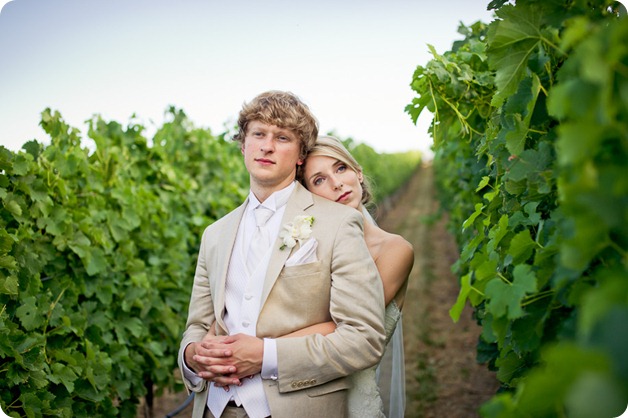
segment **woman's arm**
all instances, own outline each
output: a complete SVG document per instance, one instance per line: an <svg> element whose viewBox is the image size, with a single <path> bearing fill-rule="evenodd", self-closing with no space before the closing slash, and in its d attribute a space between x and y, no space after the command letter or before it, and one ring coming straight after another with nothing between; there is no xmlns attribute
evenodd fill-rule
<svg viewBox="0 0 628 418"><path fill-rule="evenodd" d="M385 302L387 306L403 288L404 291L407 284L407 280L414 264L414 251L412 245L400 236L396 236L388 242L384 250L380 255L375 262L383 283ZM403 293L397 303L402 308L404 295Z"/></svg>
<svg viewBox="0 0 628 418"><path fill-rule="evenodd" d="M336 324L332 321L327 321L329 322L320 323L309 326L285 335L284 335L279 338L293 337L297 337L309 335L314 334L320 334L325 336L333 332L336 328Z"/></svg>
<svg viewBox="0 0 628 418"><path fill-rule="evenodd" d="M284 335L279 338L293 337L297 337L309 335L314 334L320 334L324 336L329 334L335 330L337 325L332 321L327 321L329 322L320 323L309 326L285 335ZM208 336L215 336L215 322L213 322L207 335Z"/></svg>

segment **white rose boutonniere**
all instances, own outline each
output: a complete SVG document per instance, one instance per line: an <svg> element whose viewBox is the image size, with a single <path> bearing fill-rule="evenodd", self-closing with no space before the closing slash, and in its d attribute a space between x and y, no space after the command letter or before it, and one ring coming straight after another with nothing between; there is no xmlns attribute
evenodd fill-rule
<svg viewBox="0 0 628 418"><path fill-rule="evenodd" d="M301 243L309 238L311 234L314 221L314 217L310 216L299 215L294 218L293 221L284 225L279 235L282 240L282 244L280 250L287 248L293 248L298 242Z"/></svg>

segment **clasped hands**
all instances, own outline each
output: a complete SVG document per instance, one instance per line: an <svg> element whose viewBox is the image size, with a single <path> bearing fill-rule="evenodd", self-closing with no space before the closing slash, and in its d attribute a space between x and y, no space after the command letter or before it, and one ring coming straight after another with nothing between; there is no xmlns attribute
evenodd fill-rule
<svg viewBox="0 0 628 418"><path fill-rule="evenodd" d="M262 365L264 344L262 339L244 334L237 334L230 336L215 336L208 332L201 342L190 343L185 350L185 363L194 370L198 376L206 380L214 382L215 386L224 387L227 391L229 385L241 385L241 380L261 372Z"/></svg>

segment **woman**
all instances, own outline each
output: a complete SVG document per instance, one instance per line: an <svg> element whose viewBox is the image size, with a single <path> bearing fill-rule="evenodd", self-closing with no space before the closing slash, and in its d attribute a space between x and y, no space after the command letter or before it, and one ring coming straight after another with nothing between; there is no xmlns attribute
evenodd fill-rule
<svg viewBox="0 0 628 418"><path fill-rule="evenodd" d="M313 149L309 152L304 164L298 174L300 182L311 192L326 198L355 208L364 214L364 234L368 249L377 267L383 283L386 307L386 324L387 341L390 339L398 326L407 286L407 280L414 262L414 252L410 243L400 236L386 232L375 224L365 208L371 197L369 187L360 166L338 139L326 136L319 136ZM384 417L382 401L376 384L376 369L372 368L352 375L353 386L349 393L349 417ZM294 336L315 333L327 334L335 329L333 321L303 329L289 336ZM390 408L389 416L403 416L403 404L405 396L403 393L393 393L397 400L396 406ZM402 360L396 367L399 375L392 379L404 379ZM403 380L397 384L403 389ZM397 351L403 352L402 347L396 347ZM401 337L400 329L395 335Z"/></svg>

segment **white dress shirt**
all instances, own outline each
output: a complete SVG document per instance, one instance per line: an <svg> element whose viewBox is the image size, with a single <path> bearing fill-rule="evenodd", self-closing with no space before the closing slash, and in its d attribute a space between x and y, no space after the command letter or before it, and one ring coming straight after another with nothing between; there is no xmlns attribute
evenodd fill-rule
<svg viewBox="0 0 628 418"><path fill-rule="evenodd" d="M272 244L254 272L249 272L246 267L246 256L256 225L253 211L259 204L275 212L266 223L272 243L276 241L281 227L281 223L287 202L295 186L293 181L288 187L275 192L262 203L250 192L246 209L239 226L228 270L225 291L225 312L224 321L230 335L241 333L254 336L258 317L261 308L260 304L266 272L269 264ZM250 418L265 417L271 414L265 395L261 379L277 379L277 357L276 344L273 339L264 339L264 354L261 374L256 375L251 379L243 379L240 387L231 385L229 392L210 384L208 398L208 407L218 418L229 400L233 400L239 405L243 405ZM184 363L184 376L194 384L200 383L201 379Z"/></svg>

